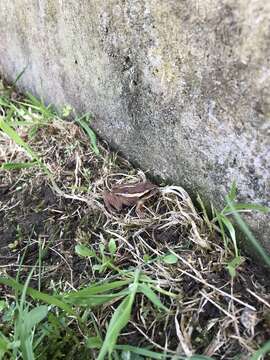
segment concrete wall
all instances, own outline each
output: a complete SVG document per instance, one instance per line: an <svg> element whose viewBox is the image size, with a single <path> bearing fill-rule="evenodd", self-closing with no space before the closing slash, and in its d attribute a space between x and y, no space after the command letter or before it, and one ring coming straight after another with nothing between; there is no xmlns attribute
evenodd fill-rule
<svg viewBox="0 0 270 360"><path fill-rule="evenodd" d="M257 202L269 205L270 179L270 2L263 0L69 0L6 0L0 2L0 71L11 80L27 65L27 69L18 84L21 89L30 91L59 106L69 103L81 112L92 112L95 118L94 126L98 133L128 157L153 173L181 184L194 194L198 191L220 205L234 178L240 189L240 200ZM253 216L250 222L266 246L270 249L269 216Z"/></svg>

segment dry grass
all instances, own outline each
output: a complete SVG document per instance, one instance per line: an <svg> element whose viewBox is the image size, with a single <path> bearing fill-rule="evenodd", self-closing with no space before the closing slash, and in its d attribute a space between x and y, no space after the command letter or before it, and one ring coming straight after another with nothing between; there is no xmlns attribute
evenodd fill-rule
<svg viewBox="0 0 270 360"><path fill-rule="evenodd" d="M269 282L266 275L247 256L234 279L229 276L226 266L232 255L232 250L225 248L220 235L208 226L184 189L178 186L161 186L157 194L144 203L143 216L138 218L134 207L118 213L109 213L103 203L102 194L104 190L110 190L113 185L130 183L146 179L147 175L140 170L134 168L125 160L110 151L106 145L99 143L100 155L96 155L89 145L89 139L74 122L66 122L56 117L39 127L32 139L28 134L27 126L18 126L17 131L39 155L54 176L53 184L38 165L32 168L0 172L0 242L2 246L0 261L0 273L16 276L19 263L25 252L21 275L22 280L38 257L38 245L48 250L41 266L33 272L32 286L40 286L43 291L57 291L67 292L98 281L120 279L139 268L149 286L156 292L169 311L161 312L142 294L137 296L131 320L119 338L117 343L145 347L151 345L153 350L173 355L184 355L188 357L195 353L219 359L246 359L270 337L270 309ZM30 161L27 153L0 131L0 163ZM106 333L107 324L118 303L117 299L94 310L93 316L102 336ZM86 245L102 259L102 251L110 261L110 265L100 263L95 256L83 258L76 254L74 247L79 244ZM107 248L111 238L117 243L116 252L112 255ZM10 301L12 294L1 292Z"/></svg>

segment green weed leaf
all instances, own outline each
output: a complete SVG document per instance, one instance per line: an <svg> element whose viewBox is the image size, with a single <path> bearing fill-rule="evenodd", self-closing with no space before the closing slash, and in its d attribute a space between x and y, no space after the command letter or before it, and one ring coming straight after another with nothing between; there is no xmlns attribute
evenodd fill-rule
<svg viewBox="0 0 270 360"><path fill-rule="evenodd" d="M176 257L174 254L167 254L169 255L165 255L162 259L166 264L176 264L178 261L177 255Z"/></svg>
<svg viewBox="0 0 270 360"><path fill-rule="evenodd" d="M108 246L110 253L112 256L116 253L117 247L116 243L114 239L110 239L109 244L108 242Z"/></svg>
<svg viewBox="0 0 270 360"><path fill-rule="evenodd" d="M39 323L47 316L48 312L48 307L45 305L41 305L34 308L29 312L28 312L26 317L25 318L25 323L26 331L32 332L31 331L33 327L34 327Z"/></svg>
<svg viewBox="0 0 270 360"><path fill-rule="evenodd" d="M227 264L227 268L231 277L234 278L236 275L236 270L245 260L246 259L240 256L237 256Z"/></svg>
<svg viewBox="0 0 270 360"><path fill-rule="evenodd" d="M95 252L87 247L88 246L82 245L76 245L75 248L75 253L83 257L91 257L96 256Z"/></svg>
<svg viewBox="0 0 270 360"><path fill-rule="evenodd" d="M100 349L102 346L102 342L100 338L98 337L89 337L86 341L86 346L91 349Z"/></svg>

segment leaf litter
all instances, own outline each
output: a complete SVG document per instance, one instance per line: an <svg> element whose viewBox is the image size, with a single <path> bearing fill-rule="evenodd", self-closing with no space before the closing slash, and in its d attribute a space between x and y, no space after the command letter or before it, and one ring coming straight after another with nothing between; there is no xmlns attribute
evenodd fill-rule
<svg viewBox="0 0 270 360"><path fill-rule="evenodd" d="M133 346L146 348L173 356L199 354L218 359L247 359L270 338L270 283L267 273L246 256L239 266L236 276L231 277L226 267L231 258L233 249L225 248L219 233L210 229L202 215L195 207L188 193L180 186L159 186L147 180L147 173L135 168L126 160L111 151L106 144L98 142L99 152L89 145L89 138L77 123L63 121L56 116L35 130L35 136L29 136L25 125L16 128L50 170L57 185L66 196L60 196L40 167L24 167L11 170L3 168L0 173L0 274L16 277L19 267L21 281L26 280L28 274L38 259L40 247L44 249L43 261L39 269L34 271L31 281L32 288L40 285L41 290L50 293L54 291L68 292L102 280L121 280L123 271L138 269L158 293L159 300L169 311L158 310L142 291L135 297L130 319L117 341L118 346ZM28 154L0 131L0 164L30 162ZM116 299L92 310L102 337L106 337L109 322L120 300ZM0 289L2 298L11 299L12 295L5 286ZM92 359L97 358L97 350L91 349ZM100 265L99 259L110 259L108 263Z"/></svg>

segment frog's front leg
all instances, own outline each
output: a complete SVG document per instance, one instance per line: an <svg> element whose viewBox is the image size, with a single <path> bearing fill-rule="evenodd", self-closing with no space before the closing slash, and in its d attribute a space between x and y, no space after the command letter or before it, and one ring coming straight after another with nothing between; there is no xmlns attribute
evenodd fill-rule
<svg viewBox="0 0 270 360"><path fill-rule="evenodd" d="M144 218L145 216L144 209L143 211L145 201L147 200L145 199L141 198L143 199L138 200L136 206L135 211L138 217L140 218Z"/></svg>
<svg viewBox="0 0 270 360"><path fill-rule="evenodd" d="M143 218L145 217L144 206L145 202L150 198L157 193L157 189L151 191L148 195L144 196L137 200L136 207L135 211L137 215L139 218Z"/></svg>

